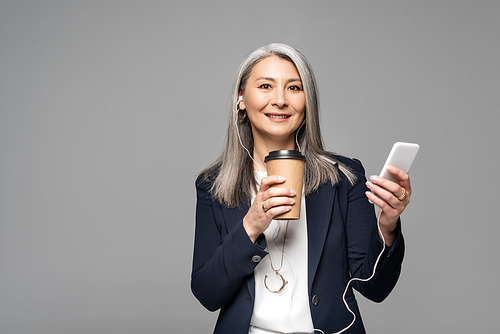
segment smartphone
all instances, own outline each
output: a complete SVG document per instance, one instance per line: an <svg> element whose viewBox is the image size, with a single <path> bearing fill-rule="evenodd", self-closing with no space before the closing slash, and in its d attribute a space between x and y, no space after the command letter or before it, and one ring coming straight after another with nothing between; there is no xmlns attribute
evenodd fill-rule
<svg viewBox="0 0 500 334"><path fill-rule="evenodd" d="M391 165L400 169L407 173L408 173L411 166L419 150L419 145L414 143L396 142L393 146L385 163L380 174L379 175L384 178L392 181L398 183L399 181L396 177L389 172L387 168Z"/></svg>

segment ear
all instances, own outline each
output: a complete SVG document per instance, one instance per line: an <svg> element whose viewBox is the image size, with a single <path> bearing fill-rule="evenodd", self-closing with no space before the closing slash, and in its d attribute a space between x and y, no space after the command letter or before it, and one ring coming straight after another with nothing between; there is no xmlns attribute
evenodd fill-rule
<svg viewBox="0 0 500 334"><path fill-rule="evenodd" d="M245 110L246 108L245 103L244 103L242 95L240 94L238 98L237 107L238 108L241 110Z"/></svg>

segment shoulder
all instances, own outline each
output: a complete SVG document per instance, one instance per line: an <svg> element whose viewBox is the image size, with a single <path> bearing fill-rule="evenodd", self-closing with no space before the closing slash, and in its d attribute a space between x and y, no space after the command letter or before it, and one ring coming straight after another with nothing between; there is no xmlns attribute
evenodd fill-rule
<svg viewBox="0 0 500 334"><path fill-rule="evenodd" d="M206 189L207 191L211 189L212 188L215 181L220 172L221 165L220 162L216 162L208 167L198 174L197 178L196 179L195 184L198 189Z"/></svg>
<svg viewBox="0 0 500 334"><path fill-rule="evenodd" d="M195 183L196 188L201 189L206 189L206 190L210 189L210 188L213 183L214 182L210 182L210 180L207 180L204 174L205 173L200 173L197 177Z"/></svg>
<svg viewBox="0 0 500 334"><path fill-rule="evenodd" d="M342 165L349 170L359 178L360 176L364 176L365 175L365 171L363 166L360 160L356 158L351 158L341 155L331 153L331 154L327 155L330 157L336 162L341 165ZM342 167L338 169L342 170Z"/></svg>

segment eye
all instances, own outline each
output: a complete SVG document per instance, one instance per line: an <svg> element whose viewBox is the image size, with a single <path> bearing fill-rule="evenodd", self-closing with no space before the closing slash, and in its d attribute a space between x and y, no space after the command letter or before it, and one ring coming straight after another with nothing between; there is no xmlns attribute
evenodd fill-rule
<svg viewBox="0 0 500 334"><path fill-rule="evenodd" d="M294 91L300 91L303 89L299 86L295 85L291 86L287 89Z"/></svg>
<svg viewBox="0 0 500 334"><path fill-rule="evenodd" d="M271 85L270 85L266 83L267 84L263 84L259 86L259 88L266 89L271 89Z"/></svg>

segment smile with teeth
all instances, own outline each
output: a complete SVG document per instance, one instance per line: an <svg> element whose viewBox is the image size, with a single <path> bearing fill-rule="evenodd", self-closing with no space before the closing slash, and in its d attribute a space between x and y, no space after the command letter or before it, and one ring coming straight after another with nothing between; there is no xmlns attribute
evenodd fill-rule
<svg viewBox="0 0 500 334"><path fill-rule="evenodd" d="M267 117L277 119L285 119L290 117L290 115L278 115L266 114Z"/></svg>

